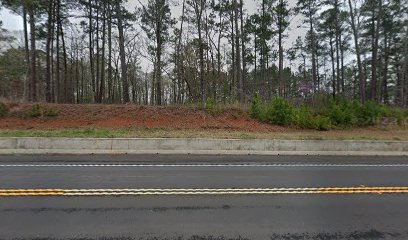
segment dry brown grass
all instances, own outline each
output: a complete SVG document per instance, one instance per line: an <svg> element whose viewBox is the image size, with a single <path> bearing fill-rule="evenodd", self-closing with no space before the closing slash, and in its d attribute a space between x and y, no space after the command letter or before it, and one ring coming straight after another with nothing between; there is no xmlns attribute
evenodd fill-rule
<svg viewBox="0 0 408 240"><path fill-rule="evenodd" d="M6 129L0 130L0 137L83 137L114 138L122 137L131 138L203 138L226 139L273 139L296 140L381 140L404 141L408 141L408 129L397 127L372 127L370 128L364 128L340 130L324 131L287 129L284 131L258 132L248 131L234 131L222 129L209 129L205 130L201 129L196 130L188 129L171 129L161 128L139 129L130 128L108 129L87 128L83 129L61 129L39 130L14 130Z"/></svg>

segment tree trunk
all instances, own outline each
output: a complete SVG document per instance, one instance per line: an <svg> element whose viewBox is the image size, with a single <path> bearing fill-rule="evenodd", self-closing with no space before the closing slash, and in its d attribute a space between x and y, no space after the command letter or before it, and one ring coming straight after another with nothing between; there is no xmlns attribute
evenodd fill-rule
<svg viewBox="0 0 408 240"><path fill-rule="evenodd" d="M378 85L377 87L378 81L377 82L378 75L377 69L378 65L378 55L379 35L380 21L380 16L381 14L376 15L375 10L377 9L375 8L374 8L372 12L372 55L371 68L372 72L371 89L371 99L375 101L378 101ZM378 8L377 10L381 13L382 2L383 1L379 0Z"/></svg>
<svg viewBox="0 0 408 240"><path fill-rule="evenodd" d="M99 98L100 80L100 44L99 46L100 40L100 20L99 13L100 7L99 2L101 1L96 1L96 11L95 15L96 27L95 31L96 35L96 70L95 89L94 97L96 103L101 103Z"/></svg>
<svg viewBox="0 0 408 240"><path fill-rule="evenodd" d="M123 99L123 103L126 103L125 104L130 102L129 95L129 88L127 76L127 66L125 52L125 43L123 24L122 13L120 4L120 0L116 0L116 11L118 23L119 38L120 54L121 65L122 77L121 75L122 81Z"/></svg>
<svg viewBox="0 0 408 240"><path fill-rule="evenodd" d="M344 72L345 74L344 69L344 53L343 40L340 34L340 52L341 68L341 79L340 77L341 83L341 91L344 92L345 92L345 87Z"/></svg>
<svg viewBox="0 0 408 240"><path fill-rule="evenodd" d="M156 80L156 100L157 105L162 105L162 81L161 76L162 78L161 65L162 46L161 37L162 39L161 30L161 22L159 21L155 23L157 28L156 31L156 47L157 45L156 54L155 74Z"/></svg>
<svg viewBox="0 0 408 240"><path fill-rule="evenodd" d="M384 29L384 66L383 71L382 90L381 88L382 94L382 99L384 104L387 104L388 102L388 77L389 59L389 49L388 34L386 29Z"/></svg>
<svg viewBox="0 0 408 240"><path fill-rule="evenodd" d="M106 41L106 17L107 19L106 13L107 9L106 8L106 2L104 2L103 5L103 12L102 19L103 17L102 28L102 47L101 52L102 50L101 59L101 72L100 79L101 79L100 83L99 94L98 99L100 103L103 103L104 99L105 87L105 61Z"/></svg>
<svg viewBox="0 0 408 240"><path fill-rule="evenodd" d="M182 37L184 26L185 14L186 4L186 0L183 0L182 11L180 27L180 30L177 41L176 56L176 66L175 66L177 70L177 83L179 90L180 91L181 91L182 79L182 77L184 73L183 54L181 53L182 49ZM179 91L178 97L176 102L181 104L181 95L182 95Z"/></svg>
<svg viewBox="0 0 408 240"><path fill-rule="evenodd" d="M360 99L362 103L364 103L366 98L365 93L366 89L365 88L365 81L363 73L363 69L360 52L359 40L359 36L356 24L355 23L355 19L354 12L351 0L348 0L350 12L350 15L351 21L350 21L353 33L354 39L355 48L357 60L358 70L359 79L359 83Z"/></svg>
<svg viewBox="0 0 408 240"><path fill-rule="evenodd" d="M51 46L53 34L53 8L54 2L55 1L51 0L49 2L47 13L48 11L47 30L46 53L46 88L45 95L47 103L52 101L51 90L51 79L52 75L51 68L51 57L52 59L51 52Z"/></svg>
<svg viewBox="0 0 408 240"><path fill-rule="evenodd" d="M94 52L93 45L93 24L92 20L93 16L92 5L92 0L89 0L89 13L88 17L89 23L89 59L90 63L91 81L93 94L95 94L96 89L95 88L95 76L94 67L93 50ZM94 97L92 97L92 98L94 102Z"/></svg>
<svg viewBox="0 0 408 240"><path fill-rule="evenodd" d="M405 35L405 38L403 50L403 61L401 58L402 65L399 76L400 76L400 86L401 84L399 91L399 105L402 107L408 107L408 28Z"/></svg>
<svg viewBox="0 0 408 240"><path fill-rule="evenodd" d="M27 68L26 74L26 78L24 84L24 97L26 100L30 100L31 96L30 95L30 85L31 78L30 80L31 73L30 54L29 39L28 35L27 16L27 10L25 5L23 5L23 22L24 36L25 52L26 70Z"/></svg>
<svg viewBox="0 0 408 240"><path fill-rule="evenodd" d="M340 33L338 15L339 11L338 6L338 0L335 0L334 3L335 19L335 38L336 58L336 80L337 86L336 84L337 92L337 93L341 94L341 81L340 76L341 78L340 67L340 46L341 42L340 37Z"/></svg>
<svg viewBox="0 0 408 240"><path fill-rule="evenodd" d="M333 40L333 36L330 36L330 54L332 66L332 83L333 93L332 91L333 99L337 98L336 97L336 76L335 59L335 53Z"/></svg>
<svg viewBox="0 0 408 240"><path fill-rule="evenodd" d="M247 85L246 80L247 71L246 57L246 49L245 45L246 39L246 33L244 27L245 24L244 21L243 5L244 6L243 0L240 0L240 10L241 30L241 34L242 62L242 77L241 75L242 81L242 94L244 98L243 100L245 101L246 100L245 97L247 91L246 86Z"/></svg>
<svg viewBox="0 0 408 240"><path fill-rule="evenodd" d="M309 16L311 40L312 62L312 81L315 89L317 79L316 68L316 49L315 36L313 22L313 17L311 13L309 15ZM310 8L309 11L310 12Z"/></svg>
<svg viewBox="0 0 408 240"><path fill-rule="evenodd" d="M30 36L31 46L31 59L30 63L31 67L30 68L30 88L29 86L30 92L30 101L35 102L37 101L37 82L36 61L36 34L35 17L34 8L33 10L31 6L28 10L29 18L30 29L30 33L31 37Z"/></svg>
<svg viewBox="0 0 408 240"><path fill-rule="evenodd" d="M235 86L236 82L236 62L235 64L236 59L235 52L236 54L235 47L236 44L235 39L235 30L234 25L235 27L234 14L236 12L232 11L230 13L231 31L231 74L230 90L229 94L229 98L230 100L233 95L233 88L237 86Z"/></svg>
<svg viewBox="0 0 408 240"><path fill-rule="evenodd" d="M206 86L204 76L204 53L202 37L202 16L205 5L205 0L200 0L199 3L196 3L195 11L197 24L198 36L199 46L200 72L200 74L201 96L202 108L205 109L206 103Z"/></svg>
<svg viewBox="0 0 408 240"><path fill-rule="evenodd" d="M236 51L235 56L236 54L236 62L235 60L236 68L237 89L237 94L239 101L242 104L244 102L243 89L243 85L241 71L241 60L240 39L240 32L238 23L239 15L239 11L237 3L237 0L234 0L234 15L235 35L235 43Z"/></svg>
<svg viewBox="0 0 408 240"><path fill-rule="evenodd" d="M283 97L283 89L284 85L282 77L283 65L283 48L282 44L283 32L283 28L282 24L283 24L281 17L283 16L278 16L278 42L279 50L278 48L279 56L279 64L278 73L279 91L279 96L282 97ZM283 5L283 0L280 0L280 3L279 3L282 8Z"/></svg>
<svg viewBox="0 0 408 240"><path fill-rule="evenodd" d="M67 55L64 32L62 27L62 23L61 18L59 24L61 37L62 43L63 56L64 72L64 102L69 102L70 100L71 99L67 95L72 93L68 93L68 88L70 89L69 85L68 84L68 70Z"/></svg>
<svg viewBox="0 0 408 240"><path fill-rule="evenodd" d="M110 4L109 4L108 31L108 99L109 103L112 103L113 101L112 95L113 79L112 58L112 9Z"/></svg>
<svg viewBox="0 0 408 240"><path fill-rule="evenodd" d="M60 62L61 58L60 53L60 30L59 26L60 16L59 12L60 12L59 6L57 1L56 8L56 13L55 11L56 16L56 102L60 103L62 99L61 94L61 85L60 87L61 79L61 69Z"/></svg>

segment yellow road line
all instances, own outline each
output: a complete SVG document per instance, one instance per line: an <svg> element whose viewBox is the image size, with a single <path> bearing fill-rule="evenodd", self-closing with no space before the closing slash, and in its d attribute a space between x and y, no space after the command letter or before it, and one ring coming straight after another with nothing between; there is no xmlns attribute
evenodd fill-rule
<svg viewBox="0 0 408 240"><path fill-rule="evenodd" d="M0 189L0 197L18 197L41 196L133 196L156 195L267 195L290 194L408 194L408 187L363 187L340 187L318 188L248 188L236 189L232 188L218 189L212 189L208 188L202 189Z"/></svg>

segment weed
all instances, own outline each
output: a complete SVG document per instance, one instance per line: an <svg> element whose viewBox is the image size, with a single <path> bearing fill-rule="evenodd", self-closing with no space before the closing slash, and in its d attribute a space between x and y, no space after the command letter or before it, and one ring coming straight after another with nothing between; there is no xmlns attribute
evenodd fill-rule
<svg viewBox="0 0 408 240"><path fill-rule="evenodd" d="M262 118L263 107L258 94L255 94L255 95L252 99L250 107L249 115L253 118L256 119L261 120Z"/></svg>
<svg viewBox="0 0 408 240"><path fill-rule="evenodd" d="M0 103L0 117L4 117L7 113L7 109L5 104L1 102Z"/></svg>
<svg viewBox="0 0 408 240"><path fill-rule="evenodd" d="M211 98L207 98L206 105L206 111L210 113L211 115L215 116L219 114L219 112L216 105L215 101Z"/></svg>
<svg viewBox="0 0 408 240"><path fill-rule="evenodd" d="M42 108L39 104L36 104L32 105L31 109L27 112L27 116L32 118L36 118L42 116L43 112L42 114Z"/></svg>
<svg viewBox="0 0 408 240"><path fill-rule="evenodd" d="M25 117L31 118L46 117L54 117L58 116L59 113L58 112L55 108L49 107L44 107L39 104L35 104L33 105L32 105L31 109L25 113Z"/></svg>
<svg viewBox="0 0 408 240"><path fill-rule="evenodd" d="M47 117L54 117L58 116L59 113L58 112L55 108L49 107L50 108L45 108L43 111L43 115Z"/></svg>
<svg viewBox="0 0 408 240"><path fill-rule="evenodd" d="M313 122L313 128L317 130L324 131L330 130L332 127L332 125L330 119L328 117L320 116L316 116Z"/></svg>

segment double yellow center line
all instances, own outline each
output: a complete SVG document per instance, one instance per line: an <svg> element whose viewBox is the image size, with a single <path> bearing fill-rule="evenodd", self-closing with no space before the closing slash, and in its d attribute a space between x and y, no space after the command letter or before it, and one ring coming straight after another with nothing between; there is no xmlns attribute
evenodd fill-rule
<svg viewBox="0 0 408 240"><path fill-rule="evenodd" d="M329 188L324 188L241 188L207 189L126 189L0 189L0 197L9 197L52 196L132 196L155 195L261 195L306 194L408 194L408 187L337 187Z"/></svg>

